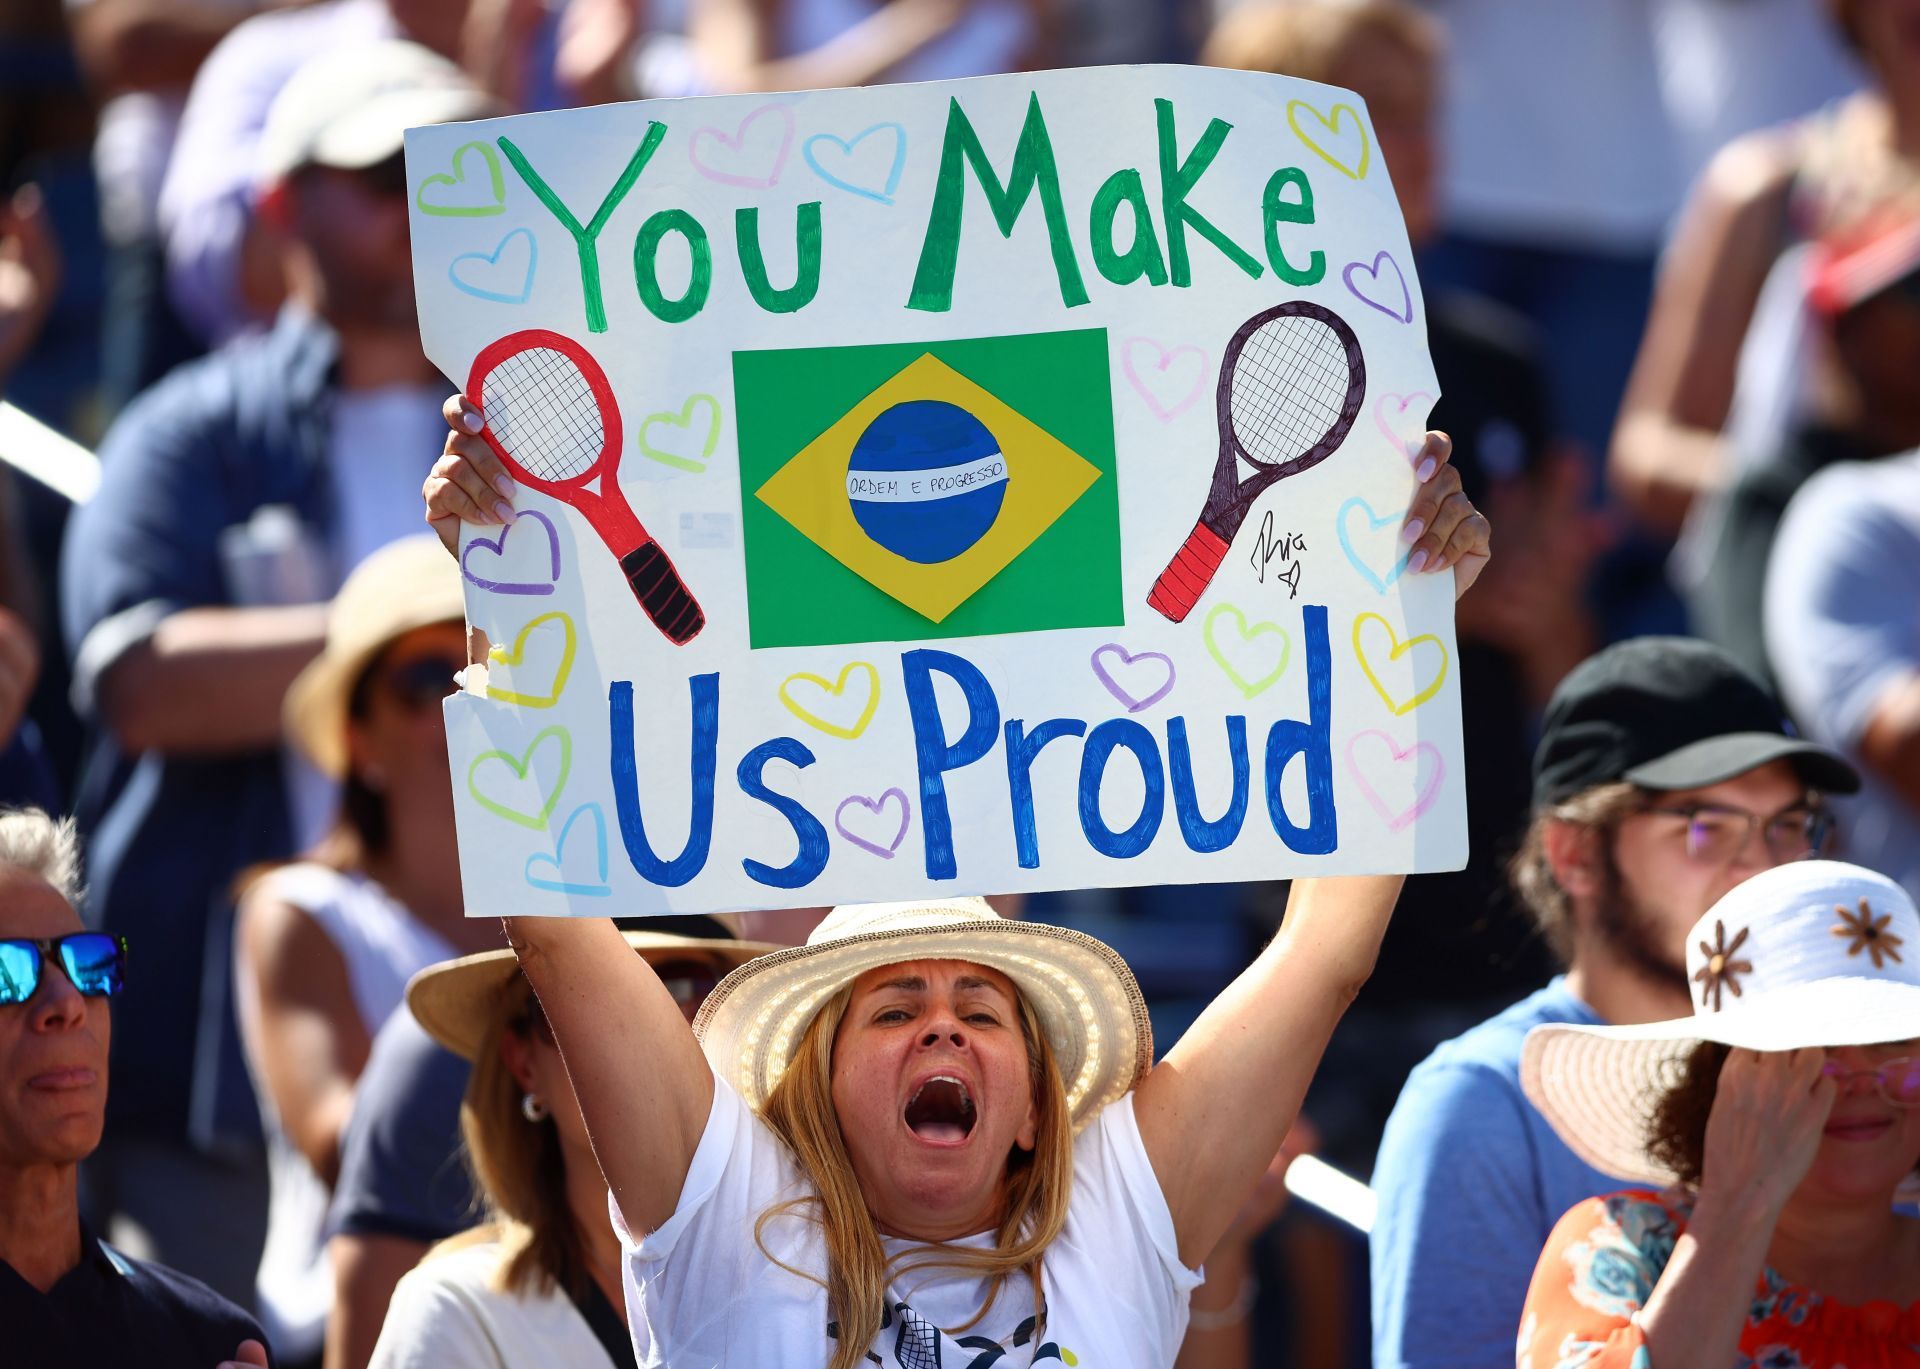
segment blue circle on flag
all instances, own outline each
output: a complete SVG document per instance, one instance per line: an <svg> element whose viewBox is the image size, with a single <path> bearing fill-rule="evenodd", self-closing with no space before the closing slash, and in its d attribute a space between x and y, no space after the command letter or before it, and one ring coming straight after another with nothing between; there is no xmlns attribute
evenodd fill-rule
<svg viewBox="0 0 1920 1369"><path fill-rule="evenodd" d="M867 535L884 548L914 563L933 564L953 559L973 547L995 522L1004 503L1007 476L1000 445L980 420L955 404L937 400L916 400L896 404L878 415L855 442L849 465L847 492L854 516Z"/></svg>

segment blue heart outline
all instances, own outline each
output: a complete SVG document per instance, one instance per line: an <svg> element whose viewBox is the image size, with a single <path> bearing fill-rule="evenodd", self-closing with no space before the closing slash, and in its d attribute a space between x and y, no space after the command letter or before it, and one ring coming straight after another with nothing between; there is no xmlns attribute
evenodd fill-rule
<svg viewBox="0 0 1920 1369"><path fill-rule="evenodd" d="M1344 501L1336 515L1337 537L1348 560L1378 593L1382 594L1401 577L1411 555L1411 548L1400 556L1384 579L1362 559L1351 542L1347 526L1347 515L1356 507L1364 511L1372 530L1377 530L1405 517L1406 509L1380 517L1375 516L1372 506L1363 498L1356 496Z"/></svg>
<svg viewBox="0 0 1920 1369"><path fill-rule="evenodd" d="M805 140L802 147L803 158L814 173L830 185L879 203L891 205L904 171L907 153L907 134L902 124L890 121L873 124L848 140L826 133L812 135ZM883 191L852 183L825 170L816 157L814 150L816 144L826 142L837 144L846 155L851 155L856 145L872 135L889 129L895 134L896 146L893 162Z"/></svg>
<svg viewBox="0 0 1920 1369"><path fill-rule="evenodd" d="M528 300L533 288L538 262L538 239L529 228L521 227L508 232L490 253L478 251L460 254L451 261L448 268L448 278L456 289L473 297L497 303L522 304ZM516 295L485 289L461 280L457 273L461 262L474 261L496 266L508 245L517 237L525 237L529 245L529 261L520 292Z"/></svg>
<svg viewBox="0 0 1920 1369"><path fill-rule="evenodd" d="M606 882L608 873L608 841L604 811L597 802L588 802L574 810L563 824L555 840L553 855L537 852L529 857L524 868L525 880L531 888L587 897L611 897L612 890ZM569 835L578 819L591 813L596 838L597 884L576 883L565 880L562 855ZM536 877L534 870L536 865L550 865L560 878L549 879Z"/></svg>

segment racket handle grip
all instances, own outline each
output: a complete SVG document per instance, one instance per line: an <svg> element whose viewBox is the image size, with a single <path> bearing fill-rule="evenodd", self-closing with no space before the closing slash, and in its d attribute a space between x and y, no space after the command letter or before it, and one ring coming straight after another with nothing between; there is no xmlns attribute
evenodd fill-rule
<svg viewBox="0 0 1920 1369"><path fill-rule="evenodd" d="M620 560L621 567L643 610L668 639L677 645L685 644L701 630L705 622L704 614L665 552L656 541L648 540Z"/></svg>
<svg viewBox="0 0 1920 1369"><path fill-rule="evenodd" d="M1229 549L1229 543L1201 521L1194 528L1155 583L1148 597L1148 604L1174 623L1183 621L1210 584Z"/></svg>

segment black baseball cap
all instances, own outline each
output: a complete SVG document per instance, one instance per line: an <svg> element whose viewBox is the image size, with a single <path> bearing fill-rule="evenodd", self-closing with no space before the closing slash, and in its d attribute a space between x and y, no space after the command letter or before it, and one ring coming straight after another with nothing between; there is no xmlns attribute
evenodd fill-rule
<svg viewBox="0 0 1920 1369"><path fill-rule="evenodd" d="M1713 785L1779 759L1792 762L1809 787L1838 794L1856 793L1861 783L1853 766L1837 753L1800 738L1771 692L1718 647L1694 638L1640 637L1609 646L1581 663L1561 682L1548 703L1533 766L1534 807L1550 806L1594 786L1624 781L1659 791Z"/></svg>

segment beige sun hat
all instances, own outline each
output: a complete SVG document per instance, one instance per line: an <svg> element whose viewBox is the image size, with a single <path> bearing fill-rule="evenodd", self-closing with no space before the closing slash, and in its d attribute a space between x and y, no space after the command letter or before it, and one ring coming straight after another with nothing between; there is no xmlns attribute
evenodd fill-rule
<svg viewBox="0 0 1920 1369"><path fill-rule="evenodd" d="M1076 1131L1138 1083L1153 1064L1153 1042L1146 1004L1130 969L1115 951L1087 934L1051 925L1006 919L978 896L929 902L852 905L835 908L802 945L762 957L731 972L710 995L693 1024L709 1062L756 1111L783 1075L803 1034L829 998L871 969L912 960L957 960L984 965L1008 975L1034 1010L1059 1065Z"/></svg>
<svg viewBox="0 0 1920 1369"><path fill-rule="evenodd" d="M320 770L338 779L347 769L346 729L351 692L362 673L391 641L417 628L448 621L464 621L464 598L459 568L433 533L424 533L399 540L370 555L350 574L330 608L325 648L294 680L283 703L285 731Z"/></svg>
<svg viewBox="0 0 1920 1369"><path fill-rule="evenodd" d="M518 959L510 948L469 955L427 967L413 976L406 989L406 1001L421 1026L439 1043L470 1061L477 1057L504 993L519 977ZM646 931L627 931L622 933L629 946L653 963L691 954L712 954L733 968L781 948L777 944Z"/></svg>
<svg viewBox="0 0 1920 1369"><path fill-rule="evenodd" d="M1521 1064L1523 1090L1575 1154L1606 1174L1663 1187L1676 1182L1674 1173L1646 1152L1651 1113L1689 1054L1701 1041L1766 1052L1920 1039L1920 915L1902 887L1874 872L1838 861L1793 862L1756 875L1729 892L1693 926L1686 961L1695 1000L1694 1015L1672 1021L1613 1027L1554 1024L1535 1027L1525 1041ZM1899 1189L1902 1202L1920 1198L1920 1180L1910 1179Z"/></svg>

